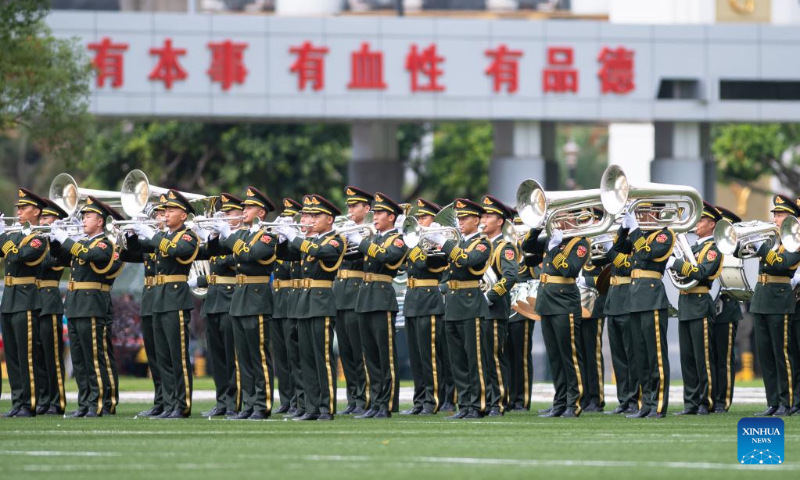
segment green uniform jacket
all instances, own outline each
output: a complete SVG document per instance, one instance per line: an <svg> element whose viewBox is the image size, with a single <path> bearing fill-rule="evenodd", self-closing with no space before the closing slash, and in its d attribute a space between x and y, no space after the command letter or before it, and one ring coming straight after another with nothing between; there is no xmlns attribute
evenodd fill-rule
<svg viewBox="0 0 800 480"><path fill-rule="evenodd" d="M277 255L279 260L289 273L289 279L294 280L302 280L302 274L301 259L302 255L300 251L294 248L289 248L289 243L284 243L278 245ZM278 318L283 318L296 319L296 312L298 300L301 288L282 288L279 293L286 296L280 301L285 302L285 311L283 317L279 317L277 307L273 308L273 317ZM278 265L275 268L274 278L279 278L277 275ZM277 294L274 299L274 302L277 306ZM334 283L334 295L336 287Z"/></svg>
<svg viewBox="0 0 800 480"><path fill-rule="evenodd" d="M712 283L721 273L723 256L716 247L713 239L709 239L702 243L692 246L692 252L695 256L697 266L692 266L690 262L682 259L677 259L673 265L673 269L692 280L698 280L698 286L710 288ZM692 320L705 318L714 319L716 312L715 303L709 293L696 293L692 294L681 294L679 300L679 320Z"/></svg>
<svg viewBox="0 0 800 480"><path fill-rule="evenodd" d="M493 251L490 261L490 267L497 276L498 280L494 286L487 294L487 298L490 303L489 309L489 313L486 319L502 319L507 320L511 314L511 302L510 291L518 281L517 272L519 268L518 259L519 255L514 244L506 241L502 239L502 235L498 235L495 239L492 240Z"/></svg>
<svg viewBox="0 0 800 480"><path fill-rule="evenodd" d="M556 277L577 278L589 257L589 244L585 237L575 237L563 241L557 246L545 253L541 270L541 274ZM579 319L581 315L580 293L576 284L540 283L538 288L535 309L541 315L552 315L575 314Z"/></svg>
<svg viewBox="0 0 800 480"><path fill-rule="evenodd" d="M207 293L204 299L201 314L205 316L212 314L229 313L232 301L235 286L228 284L209 284L209 276L202 276L197 279L197 286L201 288L207 288ZM209 275L225 277L234 277L236 273L235 270L235 258L231 255L210 256L207 244L200 247L197 260L209 260Z"/></svg>
<svg viewBox="0 0 800 480"><path fill-rule="evenodd" d="M631 241L627 237L628 233L628 229L620 229L616 236L613 244L606 255L606 258L611 264L610 276L628 277L631 275L632 265L631 259L633 246ZM628 311L625 309L630 283L626 284L610 285L604 307L604 314L610 316L627 315Z"/></svg>
<svg viewBox="0 0 800 480"><path fill-rule="evenodd" d="M239 229L223 240L217 238L209 240L209 252L215 255L234 254L236 273L241 275L270 277L277 255L277 237L262 230L252 233L247 229ZM272 292L268 281L261 283L237 285L234 290L231 306L230 315L235 316L272 315L273 310L272 301Z"/></svg>
<svg viewBox="0 0 800 480"><path fill-rule="evenodd" d="M663 274L667 261L671 255L674 245L674 234L668 227L659 230L645 232L640 229L634 230L629 236L633 246L633 253L631 259L633 271L638 269L656 272ZM669 302L661 279L645 278L632 279L625 306L629 313L666 309L669 307Z"/></svg>
<svg viewBox="0 0 800 480"><path fill-rule="evenodd" d="M0 255L4 256L6 277L20 278L25 277L36 277L48 251L49 246L46 238L36 234L25 235L21 233L2 233L0 237ZM3 292L2 303L0 310L4 313L13 313L40 309L41 305L38 287L34 284L6 286Z"/></svg>
<svg viewBox="0 0 800 480"><path fill-rule="evenodd" d="M112 287L117 277L122 274L124 269L125 263L122 259L120 254L121 250L119 246L114 245L114 248L112 252L112 266L110 270L104 275L101 283L103 283ZM110 295L109 298L110 301Z"/></svg>
<svg viewBox="0 0 800 480"><path fill-rule="evenodd" d="M489 260L492 253L492 243L484 236L477 234L467 239L457 242L453 240L448 240L441 249L448 255L449 267L447 271L448 281L480 281L489 265ZM465 320L479 318L486 318L489 314L488 304L485 297L480 288L464 288L456 290L448 289L445 305L445 321Z"/></svg>
<svg viewBox="0 0 800 480"><path fill-rule="evenodd" d="M145 253L137 235L127 235L126 240L127 248L120 251L120 257L123 262L128 263L142 263L144 268L144 277L154 277L156 274L156 253ZM152 316L152 306L154 295L154 286L150 285L143 286L140 310L140 317Z"/></svg>
<svg viewBox="0 0 800 480"><path fill-rule="evenodd" d="M289 249L301 252L302 256L301 265L303 279L320 280L333 282L343 259L346 246L346 239L331 231L321 235L305 239L298 237L288 244ZM302 288L299 294L295 311L295 319L306 319L318 317L335 317L338 313L332 288L318 288Z"/></svg>
<svg viewBox="0 0 800 480"><path fill-rule="evenodd" d="M364 239L358 247L359 252L365 255L364 266L365 273L387 275L393 278L397 275L398 269L404 264L408 250L401 233L394 228L384 233L375 235L372 240ZM388 311L395 312L399 310L395 292L391 282L376 282L364 282L359 291L356 306L356 312L361 313L380 311Z"/></svg>
<svg viewBox="0 0 800 480"><path fill-rule="evenodd" d="M337 309L342 310L355 310L357 303L358 293L363 281L359 278L338 278L335 282L333 290L335 295ZM340 270L345 270L364 271L364 254L356 250L354 253L346 254L340 266Z"/></svg>
<svg viewBox="0 0 800 480"><path fill-rule="evenodd" d="M63 315L64 311L64 304L60 290L58 286L52 287L39 288L39 294L41 305L40 315ZM52 252L49 252L41 264L41 268L37 277L39 280L60 282L64 269L70 264L52 255Z"/></svg>
<svg viewBox="0 0 800 480"><path fill-rule="evenodd" d="M750 312L756 314L793 314L795 310L795 302L794 293L789 283L776 283L764 284L757 282L750 306ZM764 242L756 253L760 258L759 273L791 278L800 263L800 253L787 252L782 245L774 251L770 242Z"/></svg>
<svg viewBox="0 0 800 480"><path fill-rule="evenodd" d="M289 306L289 300L292 288L273 289L273 318L291 318L288 316ZM283 260L278 258L275 263L273 274L273 280L289 281L292 277L292 267L293 262Z"/></svg>
<svg viewBox="0 0 800 480"><path fill-rule="evenodd" d="M140 241L144 250L156 252L156 275L188 275L192 264L199 252L199 242L196 234L182 225L172 233L158 232L149 240L144 239ZM153 287L152 314L185 310L190 310L194 308L194 298L187 283L185 281L179 282L167 283Z"/></svg>
<svg viewBox="0 0 800 480"><path fill-rule="evenodd" d="M608 260L604 258L596 260L589 259L583 267L582 274L588 287L597 288L596 282L604 267L608 264ZM605 318L604 309L607 295L603 295L598 292L591 315L591 318Z"/></svg>
<svg viewBox="0 0 800 480"><path fill-rule="evenodd" d="M52 243L53 254L63 259L70 259L70 282L93 282L103 284L106 276L110 274L115 265L114 252L114 246L105 234L101 233L91 238L86 238L75 241L68 238L60 245L56 242ZM110 303L110 294L99 289L75 290L67 293L65 304L66 315L71 318L105 317Z"/></svg>
<svg viewBox="0 0 800 480"><path fill-rule="evenodd" d="M444 302L438 286L407 288L404 304L403 313L405 317L421 317L435 315L443 315L445 311ZM418 247L409 250L406 265L406 270L409 280L435 280L440 283L444 272L447 267L447 258L443 255L428 255Z"/></svg>

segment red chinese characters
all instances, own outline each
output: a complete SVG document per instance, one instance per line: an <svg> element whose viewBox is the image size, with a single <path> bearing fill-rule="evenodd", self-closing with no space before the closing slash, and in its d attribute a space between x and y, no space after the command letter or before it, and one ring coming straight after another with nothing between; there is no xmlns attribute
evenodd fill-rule
<svg viewBox="0 0 800 480"><path fill-rule="evenodd" d="M444 91L446 88L438 83L438 78L443 74L443 70L438 69L438 65L444 61L444 57L438 56L435 44L432 44L422 51L418 51L417 45L413 43L406 58L406 68L411 74L411 92L435 92ZM426 84L421 80L427 80Z"/></svg>
<svg viewBox="0 0 800 480"><path fill-rule="evenodd" d="M306 41L299 47L291 47L289 52L297 55L297 60L290 66L290 72L297 73L298 77L298 90L305 90L306 85L310 82L312 90L317 91L324 89L324 56L330 50L326 47L314 47L311 42Z"/></svg>
<svg viewBox="0 0 800 480"><path fill-rule="evenodd" d="M518 87L518 59L524 54L519 50L511 50L504 44L502 44L494 50L485 50L486 55L494 59L484 73L493 77L493 88L494 92L501 92L503 85L506 85L508 93L513 93L517 91Z"/></svg>
<svg viewBox="0 0 800 480"><path fill-rule="evenodd" d="M573 49L570 47L548 47L547 51L548 67L543 70L543 91L560 93L567 92L578 92L578 71L573 68Z"/></svg>
<svg viewBox="0 0 800 480"><path fill-rule="evenodd" d="M379 51L370 51L370 47L368 43L364 42L358 51L352 52L351 57L351 79L347 89L386 89L387 86L383 78L383 53Z"/></svg>
<svg viewBox="0 0 800 480"><path fill-rule="evenodd" d="M124 59L123 54L128 48L128 43L113 43L108 37L104 37L101 42L88 44L88 49L96 52L95 56L92 62L97 71L96 82L96 87L104 87L106 78L110 80L112 88L118 88L122 86L124 82Z"/></svg>
<svg viewBox="0 0 800 480"><path fill-rule="evenodd" d="M248 47L248 43L235 43L229 40L222 41L224 42L209 43L208 47L211 51L212 56L211 65L207 72L212 81L221 83L223 91L229 90L234 83L243 84L246 78L248 73L243 60L243 52Z"/></svg>
<svg viewBox="0 0 800 480"><path fill-rule="evenodd" d="M186 49L172 48L172 39L165 39L163 48L151 48L149 51L151 55L158 55L159 59L157 65L151 72L148 78L151 80L159 80L163 81L165 86L168 90L172 88L173 82L177 80L185 80L188 76L187 72L183 69L179 62L178 56L182 56L186 54Z"/></svg>
<svg viewBox="0 0 800 480"><path fill-rule="evenodd" d="M635 86L634 79L634 51L619 47L615 49L611 49L604 47L598 56L598 60L602 65L598 75L601 81L601 92L604 94L611 92L617 94L626 94L634 90Z"/></svg>

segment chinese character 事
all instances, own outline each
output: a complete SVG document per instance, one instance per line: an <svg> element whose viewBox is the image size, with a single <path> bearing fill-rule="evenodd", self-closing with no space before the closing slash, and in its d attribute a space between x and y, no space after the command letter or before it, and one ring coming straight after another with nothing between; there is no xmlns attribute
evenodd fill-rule
<svg viewBox="0 0 800 480"><path fill-rule="evenodd" d="M100 42L88 44L88 49L96 51L92 64L97 71L96 82L96 87L104 87L106 78L110 80L112 88L118 88L122 86L124 82L124 61L123 54L128 48L128 43L113 43L108 37L104 37Z"/></svg>
<svg viewBox="0 0 800 480"><path fill-rule="evenodd" d="M159 80L163 81L165 86L168 90L172 88L173 82L177 80L185 80L188 76L187 72L183 69L179 62L178 57L186 54L186 49L172 48L172 39L165 39L163 48L151 48L149 51L151 55L158 55L159 59L157 65L151 72L148 78L151 80Z"/></svg>
<svg viewBox="0 0 800 480"><path fill-rule="evenodd" d="M229 90L233 83L243 84L248 73L243 60L243 52L248 47L248 43L235 43L229 40L221 42L212 42L208 43L208 48L211 49L212 55L211 65L207 72L212 82L217 82L222 84L223 91Z"/></svg>
<svg viewBox="0 0 800 480"><path fill-rule="evenodd" d="M295 63L291 65L290 72L297 73L298 77L298 89L303 91L310 81L312 90L317 91L324 89L324 56L330 50L326 47L314 47L311 42L306 41L299 47L292 47L289 49L290 53L298 55Z"/></svg>
<svg viewBox="0 0 800 480"><path fill-rule="evenodd" d="M570 47L548 47L547 51L548 67L543 70L543 76L542 83L544 92L553 92L557 93L572 92L578 92L578 71L573 68L573 49Z"/></svg>

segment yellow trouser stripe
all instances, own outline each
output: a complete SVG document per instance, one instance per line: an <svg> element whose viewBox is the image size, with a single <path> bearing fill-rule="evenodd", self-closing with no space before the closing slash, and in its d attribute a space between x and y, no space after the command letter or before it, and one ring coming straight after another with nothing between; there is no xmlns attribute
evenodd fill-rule
<svg viewBox="0 0 800 480"><path fill-rule="evenodd" d="M582 410L580 405L583 397L583 385L580 367L577 357L577 352L574 325L574 314L569 314L571 344L571 347L573 364L575 369L578 389L578 397L575 404L575 411L578 415Z"/></svg>
<svg viewBox="0 0 800 480"><path fill-rule="evenodd" d="M528 342L529 332L529 323L527 320L523 320L524 324L524 334L525 332L523 343L523 365L524 399L524 407L528 408L530 404L530 393L528 369L528 364L529 346Z"/></svg>
<svg viewBox="0 0 800 480"><path fill-rule="evenodd" d="M732 368L732 359L733 337L733 324L732 321L729 325L728 346L726 360L726 380L727 384L726 393L726 400L725 409L728 410L731 405L731 401L733 385Z"/></svg>
<svg viewBox="0 0 800 480"><path fill-rule="evenodd" d="M597 319L598 325L596 340L596 362L598 382L598 388L600 404L604 405L604 375L602 363L602 340L603 326L604 324L602 319Z"/></svg>
<svg viewBox="0 0 800 480"><path fill-rule="evenodd" d="M362 352L362 362L364 370L365 376L365 409L369 409L371 406L371 385L369 373L367 366L366 359L365 355Z"/></svg>
<svg viewBox="0 0 800 480"><path fill-rule="evenodd" d="M103 332L101 344L106 366L106 369L109 381L111 392L111 407L110 412L115 414L117 401L116 398L116 387L114 381L113 374L109 357L107 350L105 341L106 337L106 327L104 324L103 328Z"/></svg>
<svg viewBox="0 0 800 480"><path fill-rule="evenodd" d="M788 315L784 315L784 349L783 353L787 371L788 397L789 395L788 406L790 409L793 404L793 395L792 372L790 359L788 350L789 322Z"/></svg>
<svg viewBox="0 0 800 480"><path fill-rule="evenodd" d="M59 391L59 405L62 412L66 406L65 392L62 375L60 352L58 347L59 343L58 342L61 331L57 317L54 313L51 317L53 324L54 355L56 366L56 372Z"/></svg>
<svg viewBox="0 0 800 480"><path fill-rule="evenodd" d="M482 369L481 350L480 318L475 318L476 341L477 367L478 367L480 391L479 390L480 402L480 411L483 412L486 410L486 406L485 402L486 400L484 376Z"/></svg>
<svg viewBox="0 0 800 480"><path fill-rule="evenodd" d="M264 373L266 402L266 408L267 412L270 412L272 407L272 394L270 386L270 379L266 361L265 340L265 335L263 315L259 315L259 353L261 361L261 366Z"/></svg>
<svg viewBox="0 0 800 480"><path fill-rule="evenodd" d="M660 334L660 330L659 311L655 309L654 314L655 336L657 352L657 359L659 374L659 385L658 396L657 413L662 413L664 396L665 381L663 363Z"/></svg>
<svg viewBox="0 0 800 480"><path fill-rule="evenodd" d="M713 409L714 404L713 399L712 372L711 374L710 356L709 335L707 318L703 318L704 355L704 359L707 377L708 387L708 409Z"/></svg>
<svg viewBox="0 0 800 480"><path fill-rule="evenodd" d="M102 414L104 391L104 389L100 371L98 353L96 318L92 316L91 320L92 334L92 350L95 373L99 394L96 413L100 416Z"/></svg>
<svg viewBox="0 0 800 480"><path fill-rule="evenodd" d="M191 395L189 379L189 375L187 367L186 350L185 326L184 314L183 310L179 310L179 323L181 343L181 355L183 375L185 386L185 393L187 409L184 413L188 415L191 411Z"/></svg>
<svg viewBox="0 0 800 480"><path fill-rule="evenodd" d="M332 416L335 412L335 405L334 398L335 400L334 390L333 375L331 366L330 351L330 317L325 317L325 362L329 395L329 412ZM369 383L367 380L367 389L369 388ZM369 398L369 392L367 391L367 398Z"/></svg>
<svg viewBox="0 0 800 480"><path fill-rule="evenodd" d="M392 325L392 316L391 312L387 312L387 324L389 347L389 364L391 379L389 401L389 412L393 409L394 396L395 390L396 375L394 365L394 355L393 348L394 350L393 339L394 329Z"/></svg>
<svg viewBox="0 0 800 480"><path fill-rule="evenodd" d="M505 390L501 371L500 367L499 352L498 323L496 319L493 322L493 354L496 372L494 373L497 375L500 394L500 403L499 407L501 412L505 410L504 406Z"/></svg>
<svg viewBox="0 0 800 480"><path fill-rule="evenodd" d="M237 392L236 405L237 410L241 408L242 395L241 388L241 374L238 359L238 354L235 353L235 371Z"/></svg>
<svg viewBox="0 0 800 480"><path fill-rule="evenodd" d="M436 316L431 314L431 358L433 381L434 413L438 412L439 407L438 388L438 375L436 349Z"/></svg>
<svg viewBox="0 0 800 480"><path fill-rule="evenodd" d="M30 387L30 396L31 410L35 411L36 405L36 391L33 360L33 330L32 311L28 310L27 313L27 358Z"/></svg>

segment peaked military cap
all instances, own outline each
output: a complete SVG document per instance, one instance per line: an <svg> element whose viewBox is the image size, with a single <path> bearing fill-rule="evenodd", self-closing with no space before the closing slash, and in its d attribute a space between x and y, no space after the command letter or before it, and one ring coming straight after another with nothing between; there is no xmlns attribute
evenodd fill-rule
<svg viewBox="0 0 800 480"><path fill-rule="evenodd" d="M283 210L280 216L288 217L292 217L300 212L303 206L295 200L287 197L283 199Z"/></svg>
<svg viewBox="0 0 800 480"><path fill-rule="evenodd" d="M345 187L346 200L347 205L363 202L371 205L374 199L373 195L361 189L351 186Z"/></svg>
<svg viewBox="0 0 800 480"><path fill-rule="evenodd" d="M393 214L397 216L403 214L403 208L396 202L392 199L386 195L380 192L376 192L374 196L374 201L372 207L372 211L386 211Z"/></svg>
<svg viewBox="0 0 800 480"><path fill-rule="evenodd" d="M788 197L784 195L778 194L773 197L773 207L771 212L786 212L792 215L796 216L800 216L800 207L793 201Z"/></svg>
<svg viewBox="0 0 800 480"><path fill-rule="evenodd" d="M231 194L226 192L220 193L220 199L221 203L220 210L224 212L232 210L243 210L242 203L242 199Z"/></svg>
<svg viewBox="0 0 800 480"><path fill-rule="evenodd" d="M441 211L442 207L436 203L426 200L420 197L417 201L417 206L418 208L415 215L418 216L430 215L435 216Z"/></svg>
<svg viewBox="0 0 800 480"><path fill-rule="evenodd" d="M250 186L246 189L245 199L242 203L243 206L254 205L262 208L269 212L274 211L276 208L270 199L264 194L254 187Z"/></svg>
<svg viewBox="0 0 800 480"><path fill-rule="evenodd" d="M59 206L54 202L46 198L47 205L42 209L41 214L42 216L47 215L54 216L59 219L66 219L69 215Z"/></svg>
<svg viewBox="0 0 800 480"><path fill-rule="evenodd" d="M499 215L505 219L510 219L513 215L513 209L505 204L497 198L490 195L485 195L482 199L482 207L484 212Z"/></svg>
<svg viewBox="0 0 800 480"><path fill-rule="evenodd" d="M24 188L18 188L18 199L14 206L21 207L28 205L32 205L42 210L48 205L48 201L41 197L35 194L29 190Z"/></svg>
<svg viewBox="0 0 800 480"><path fill-rule="evenodd" d="M167 193L163 199L162 204L165 208L178 208L183 210L188 213L195 214L195 211L191 204L178 190L170 189Z"/></svg>
<svg viewBox="0 0 800 480"><path fill-rule="evenodd" d="M703 201L702 217L711 218L715 223L723 218L721 214L716 207L705 201Z"/></svg>
<svg viewBox="0 0 800 480"><path fill-rule="evenodd" d="M720 206L714 207L718 210L722 218L732 223L738 223L742 221L740 217L731 211L725 208Z"/></svg>
<svg viewBox="0 0 800 480"><path fill-rule="evenodd" d="M468 199L460 198L455 200L454 204L457 217L476 216L480 216L484 209L479 204Z"/></svg>
<svg viewBox="0 0 800 480"><path fill-rule="evenodd" d="M341 215L341 210L328 200L317 194L312 194L304 197L304 212L314 214L318 214L320 213L330 215L335 217Z"/></svg>
<svg viewBox="0 0 800 480"><path fill-rule="evenodd" d="M123 220L124 217L113 208L92 196L87 196L87 202L81 210L81 213L95 213L101 216L105 220L109 215L115 220Z"/></svg>

